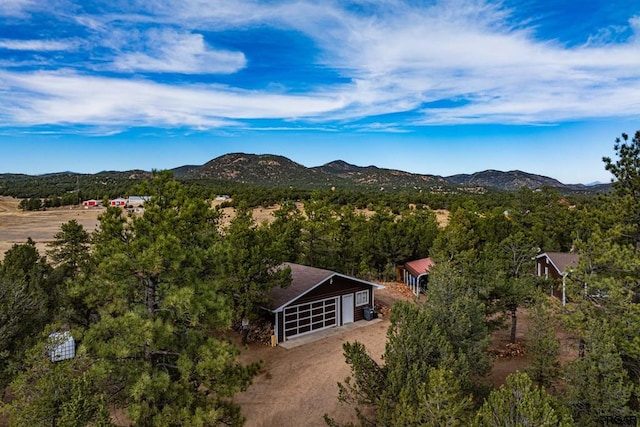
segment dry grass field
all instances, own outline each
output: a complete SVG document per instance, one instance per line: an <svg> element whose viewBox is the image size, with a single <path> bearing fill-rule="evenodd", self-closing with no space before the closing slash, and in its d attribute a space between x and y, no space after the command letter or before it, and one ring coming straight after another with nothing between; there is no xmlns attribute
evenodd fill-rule
<svg viewBox="0 0 640 427"><path fill-rule="evenodd" d="M60 225L74 219L90 232L98 226L98 216L105 208L95 208L85 209L81 207L69 207L50 209L43 211L24 212L18 209L19 199L0 196L0 259L4 257L4 253L14 245L26 242L29 237L36 242L36 246L43 256L46 252L48 243L52 241L56 233L60 231Z"/></svg>

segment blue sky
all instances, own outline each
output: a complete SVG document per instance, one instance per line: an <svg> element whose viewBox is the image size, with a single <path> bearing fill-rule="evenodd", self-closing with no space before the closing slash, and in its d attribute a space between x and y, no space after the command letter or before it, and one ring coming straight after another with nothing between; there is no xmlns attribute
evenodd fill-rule
<svg viewBox="0 0 640 427"><path fill-rule="evenodd" d="M640 0L449 0L307 1L247 0L4 0L0 1L0 172L36 174L71 170L90 173L104 170L161 169L200 163L229 152L281 154L309 167L340 159L362 166L370 165L441 176L492 169L525 171L550 176L568 184L611 180L600 158L612 155L614 139L623 132L632 133L640 128Z"/></svg>

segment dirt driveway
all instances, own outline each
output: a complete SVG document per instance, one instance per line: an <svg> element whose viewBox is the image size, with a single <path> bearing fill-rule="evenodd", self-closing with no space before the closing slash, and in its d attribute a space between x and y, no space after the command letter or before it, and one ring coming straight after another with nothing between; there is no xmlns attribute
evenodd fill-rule
<svg viewBox="0 0 640 427"><path fill-rule="evenodd" d="M323 417L325 413L342 422L355 419L353 408L340 405L337 399L338 383L351 373L344 359L342 347L343 343L358 341L365 345L373 358L380 362L384 349L389 321L388 316L379 322L373 323L294 348L286 349L279 346L274 348L252 343L241 355L241 361L245 362L263 360L263 369L246 392L236 395L234 400L241 405L243 415L247 418L246 427L297 426L325 426ZM393 286L389 286L385 289L376 291L376 302L389 308L397 299L408 299L407 293Z"/></svg>

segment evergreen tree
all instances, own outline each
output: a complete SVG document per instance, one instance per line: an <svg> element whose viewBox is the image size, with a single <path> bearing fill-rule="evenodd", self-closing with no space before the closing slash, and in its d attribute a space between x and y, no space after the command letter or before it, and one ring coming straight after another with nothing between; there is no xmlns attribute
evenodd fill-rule
<svg viewBox="0 0 640 427"><path fill-rule="evenodd" d="M537 246L522 232L516 232L495 245L490 244L486 246L483 252L483 256L490 260L490 264L496 273L493 277L493 288L490 293L498 299L503 310L509 313L510 320L510 342L515 344L517 331L517 310L530 301L535 291L533 274L534 268L533 256L537 253Z"/></svg>
<svg viewBox="0 0 640 427"><path fill-rule="evenodd" d="M492 392L477 413L473 425L480 427L492 427L507 426L512 427L529 426L544 427L573 426L573 421L565 408L558 404L553 397L546 393L545 389L537 387L526 374L518 372L507 376L506 385L502 385L499 389Z"/></svg>
<svg viewBox="0 0 640 427"><path fill-rule="evenodd" d="M480 242L477 232L478 228L477 225L479 220L477 213L471 212L463 208L457 208L450 213L449 218L449 222L445 228L440 232L434 241L431 251L431 257L437 265L446 262L456 265L468 265L477 257L477 253Z"/></svg>
<svg viewBox="0 0 640 427"><path fill-rule="evenodd" d="M570 363L566 372L567 388L566 403L573 413L574 418L579 425L590 426L601 425L601 417L631 415L631 411L628 405L633 391L633 385L629 380L627 373L624 369L620 353L616 347L615 341L609 330L609 324L605 321L594 321L588 322L585 338L586 348L584 352L584 356Z"/></svg>
<svg viewBox="0 0 640 427"><path fill-rule="evenodd" d="M39 253L33 240L29 238L25 244L14 244L5 254L4 259L0 266L0 393L15 374L24 368L24 352L35 343L36 337L52 318L56 301L54 296L55 284L51 275L52 268Z"/></svg>
<svg viewBox="0 0 640 427"><path fill-rule="evenodd" d="M459 380L452 371L441 366L437 368L430 368L426 380L419 384L416 389L404 388L401 393L394 422L395 426L439 426L446 427L465 426L469 425L469 412L472 407L472 400L470 395L466 396L463 394Z"/></svg>
<svg viewBox="0 0 640 427"><path fill-rule="evenodd" d="M90 254L90 235L75 219L61 225L61 230L54 235L54 240L47 245L51 248L46 252L55 267L61 268L65 271L65 276L71 277L89 260Z"/></svg>
<svg viewBox="0 0 640 427"><path fill-rule="evenodd" d="M549 387L558 377L560 373L559 352L560 345L556 335L556 323L554 315L545 296L540 294L536 302L529 311L529 327L527 337L527 352L530 356L531 360L526 372L535 384L542 387Z"/></svg>
<svg viewBox="0 0 640 427"><path fill-rule="evenodd" d="M281 207L273 212L274 220L268 227L268 232L272 241L280 262L292 262L297 263L301 252L300 243L304 219L303 215L297 207L295 203L288 201L282 203Z"/></svg>
<svg viewBox="0 0 640 427"><path fill-rule="evenodd" d="M327 202L316 194L310 200L305 203L304 207L306 218L302 231L300 261L302 264L314 267L335 270L335 254L337 251L336 243L337 221L336 213Z"/></svg>
<svg viewBox="0 0 640 427"><path fill-rule="evenodd" d="M343 345L346 362L351 367L351 376L346 378L344 383L339 383L338 400L354 407L361 426L374 426L465 425L465 420L471 407L470 397L464 393L462 381L471 371L463 354L457 354L428 311L412 303L397 302L393 309L382 366L375 362L361 343L347 343ZM334 426L340 425L334 420L325 415L327 423Z"/></svg>
<svg viewBox="0 0 640 427"><path fill-rule="evenodd" d="M108 381L109 372L102 366L89 358L84 354L77 354L74 359L52 362L48 357L51 347L57 343L49 338L49 332L54 329L53 325L42 335L42 339L32 348L25 353L25 364L30 368L19 373L11 384L12 400L2 407L0 413L4 412L8 417L10 425L18 427L37 426L79 426L90 425L98 427L110 427L108 407L108 394L117 393L117 388Z"/></svg>
<svg viewBox="0 0 640 427"><path fill-rule="evenodd" d="M271 289L277 286L287 287L291 281L290 270L285 268L277 268L281 263L278 249L271 239L266 225L258 227L252 217L252 212L245 204L241 204L237 209L236 215L229 227L225 230L221 256L225 290L230 294L237 320L242 319L246 322L256 318L258 309L268 303ZM244 335L243 340L245 345L248 328L244 328Z"/></svg>
<svg viewBox="0 0 640 427"><path fill-rule="evenodd" d="M456 270L455 266L450 263L443 263L434 265L430 271L430 282L428 299L423 305L422 309L430 315L432 324L440 328L446 340L452 347L454 353L459 360L464 359L469 367L468 375L462 375L458 376L465 390L469 390L469 375L482 376L490 371L490 363L487 353L489 341L489 333L485 316L485 308L478 296L478 290L473 288L463 273Z"/></svg>
<svg viewBox="0 0 640 427"><path fill-rule="evenodd" d="M615 140L614 148L618 159L615 161L608 157L603 157L603 161L606 169L612 173L616 179L613 184L616 195L620 198L626 209L626 214L624 220L625 224L630 226L630 237L637 251L640 249L640 130L635 133L633 138L629 141L629 136L625 133Z"/></svg>

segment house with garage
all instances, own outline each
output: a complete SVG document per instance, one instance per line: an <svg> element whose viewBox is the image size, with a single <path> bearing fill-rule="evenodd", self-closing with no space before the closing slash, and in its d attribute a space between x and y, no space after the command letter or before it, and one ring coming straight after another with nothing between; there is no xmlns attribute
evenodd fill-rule
<svg viewBox="0 0 640 427"><path fill-rule="evenodd" d="M278 344L294 338L365 319L366 315L372 311L374 306L374 291L385 287L384 286L345 275L328 270L291 263L284 263L283 267L291 268L291 285L285 288L274 288L271 295L271 303L268 309L274 317L274 333Z"/></svg>
<svg viewBox="0 0 640 427"><path fill-rule="evenodd" d="M557 252L546 252L535 256L536 266L536 276L548 279L552 279L556 285L552 287L550 294L562 299L563 306L566 304L566 286L567 278L578 265L579 259L579 254L575 253Z"/></svg>
<svg viewBox="0 0 640 427"><path fill-rule="evenodd" d="M427 288L429 271L434 264L434 262L428 257L404 263L402 270L401 268L403 282L408 286L415 295L419 295L420 292L424 292Z"/></svg>

